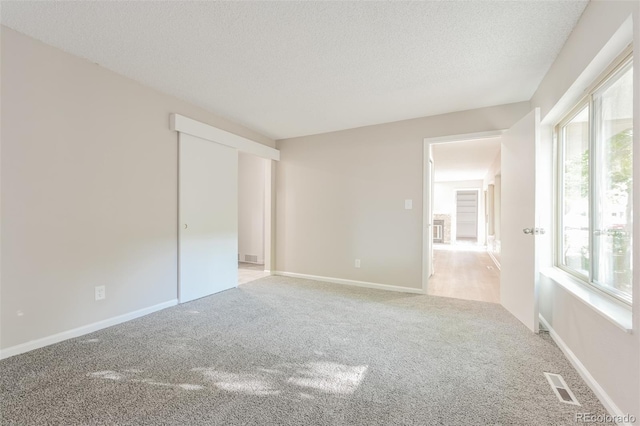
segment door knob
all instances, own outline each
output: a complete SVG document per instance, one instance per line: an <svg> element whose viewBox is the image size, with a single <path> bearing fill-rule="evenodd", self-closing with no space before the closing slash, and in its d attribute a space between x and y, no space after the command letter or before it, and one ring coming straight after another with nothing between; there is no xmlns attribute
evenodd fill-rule
<svg viewBox="0 0 640 426"><path fill-rule="evenodd" d="M187 229L188 227L188 225L186 224L184 224L184 229Z"/></svg>
<svg viewBox="0 0 640 426"><path fill-rule="evenodd" d="M525 228L524 227L523 232L528 235L532 235L545 234L545 229L543 228Z"/></svg>

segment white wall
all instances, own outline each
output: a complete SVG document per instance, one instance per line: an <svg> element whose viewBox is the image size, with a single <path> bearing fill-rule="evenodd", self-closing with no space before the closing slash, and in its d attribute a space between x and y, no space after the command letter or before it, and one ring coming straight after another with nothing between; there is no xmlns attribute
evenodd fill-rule
<svg viewBox="0 0 640 426"><path fill-rule="evenodd" d="M495 159L492 164L487 171L487 173L483 180L483 188L486 189L489 184L495 184L495 179L496 175L500 175L501 171L501 154L499 151Z"/></svg>
<svg viewBox="0 0 640 426"><path fill-rule="evenodd" d="M278 141L277 146L281 153L281 160L277 165L277 184L276 265L278 271L337 278L421 289L422 271L422 218L423 138L496 130L508 128L530 110L528 102L514 104L480 109ZM413 199L413 210L404 210L404 199ZM361 259L361 268L354 268L355 258Z"/></svg>
<svg viewBox="0 0 640 426"><path fill-rule="evenodd" d="M634 60L634 127L640 130L640 54L636 51L640 43L640 2L590 2L573 32L539 87L532 100L532 106L540 106L544 118L540 163L548 171L538 182L542 187L539 192L548 196L541 201L545 208L541 220L548 229L553 222L551 167L552 145L552 127L562 114L575 103L589 84L632 38L636 49ZM630 413L640 419L640 250L634 250L634 278L633 333L628 333L603 317L552 278L543 277L540 290L540 313L551 326L558 337L575 356L602 389L601 395L610 408L616 406L621 413ZM640 132L636 131L634 135L634 180L640 183ZM541 259L543 264L552 264L552 238L539 239L547 244L545 251L549 257ZM634 211L640 211L640 185L636 184L634 188ZM633 33L617 30L633 15ZM637 222L634 227L634 242L640 241L640 227Z"/></svg>
<svg viewBox="0 0 640 426"><path fill-rule="evenodd" d="M178 99L162 94L80 58L67 54L2 26L1 41L2 109L1 218L1 348L3 349L176 299L177 287L177 133L169 131L169 113L179 113L273 147L274 141ZM94 302L94 288L106 284L106 300Z"/></svg>
<svg viewBox="0 0 640 426"><path fill-rule="evenodd" d="M264 236L265 214L265 169L267 160L250 154L240 153L238 167L238 250L241 261L245 261L245 255L256 255L258 264L264 264Z"/></svg>
<svg viewBox="0 0 640 426"><path fill-rule="evenodd" d="M479 190L478 199L478 228L477 232L479 245L484 245L486 240L486 233L484 223L484 213L485 209L484 205L483 180L473 180L469 181L437 182L434 185L434 195L433 214L447 214L451 215L452 226L451 235L453 243L457 234L456 207L456 196L457 190L470 189L475 189Z"/></svg>

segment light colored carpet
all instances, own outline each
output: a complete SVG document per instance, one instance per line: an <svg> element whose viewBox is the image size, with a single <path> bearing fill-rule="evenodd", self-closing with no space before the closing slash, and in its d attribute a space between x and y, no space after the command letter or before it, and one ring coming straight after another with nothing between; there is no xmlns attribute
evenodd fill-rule
<svg viewBox="0 0 640 426"><path fill-rule="evenodd" d="M575 412L604 413L604 409L548 336L532 334L497 304L379 291L280 277L267 277L225 292L182 305L85 336L0 361L0 409L3 425L144 425L546 425L573 424ZM542 373L561 373L583 407L564 404L557 401Z"/></svg>

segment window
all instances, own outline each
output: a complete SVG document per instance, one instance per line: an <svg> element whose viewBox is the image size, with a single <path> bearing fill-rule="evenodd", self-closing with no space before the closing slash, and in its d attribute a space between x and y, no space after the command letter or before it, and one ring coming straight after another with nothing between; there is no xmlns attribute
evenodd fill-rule
<svg viewBox="0 0 640 426"><path fill-rule="evenodd" d="M560 122L556 128L558 143L558 156L557 251L556 262L559 267L597 288L627 303L632 303L632 183L633 166L632 159L633 109L633 74L632 59L630 53Z"/></svg>

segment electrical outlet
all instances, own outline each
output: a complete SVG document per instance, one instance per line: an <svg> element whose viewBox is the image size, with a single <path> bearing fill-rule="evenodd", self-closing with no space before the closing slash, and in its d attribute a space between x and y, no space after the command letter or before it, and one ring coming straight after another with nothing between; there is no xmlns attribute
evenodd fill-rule
<svg viewBox="0 0 640 426"><path fill-rule="evenodd" d="M355 259L355 266L356 268L360 268L361 264L361 263L360 259Z"/></svg>
<svg viewBox="0 0 640 426"><path fill-rule="evenodd" d="M95 289L95 299L96 301L105 299L106 297L106 289L104 285L102 286L96 286Z"/></svg>

